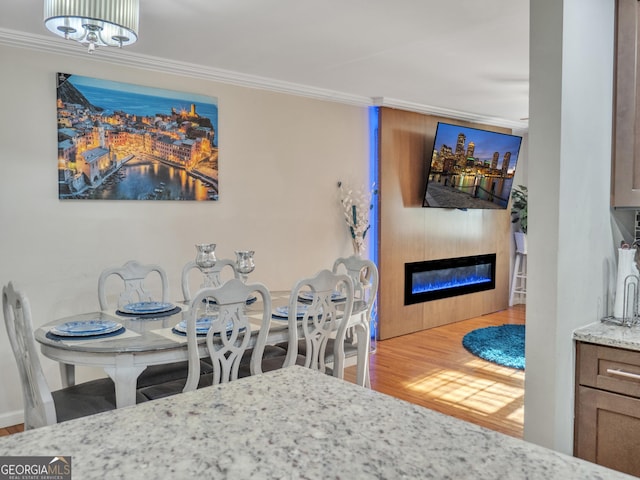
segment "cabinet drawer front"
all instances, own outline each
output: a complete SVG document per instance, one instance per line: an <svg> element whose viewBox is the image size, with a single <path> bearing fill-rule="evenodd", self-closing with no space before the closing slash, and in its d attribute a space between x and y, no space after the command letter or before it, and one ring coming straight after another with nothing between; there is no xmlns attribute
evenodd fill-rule
<svg viewBox="0 0 640 480"><path fill-rule="evenodd" d="M577 346L578 384L640 398L640 352L579 342Z"/></svg>
<svg viewBox="0 0 640 480"><path fill-rule="evenodd" d="M574 455L589 461L636 476L640 475L640 457L637 453L640 446L640 399L632 398L585 387L579 387L577 393L576 428Z"/></svg>

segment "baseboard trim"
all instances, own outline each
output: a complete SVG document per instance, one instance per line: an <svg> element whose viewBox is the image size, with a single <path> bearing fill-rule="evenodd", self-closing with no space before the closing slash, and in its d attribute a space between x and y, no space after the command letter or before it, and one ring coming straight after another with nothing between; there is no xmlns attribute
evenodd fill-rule
<svg viewBox="0 0 640 480"><path fill-rule="evenodd" d="M4 428L24 423L24 411L20 410L0 414L0 428Z"/></svg>

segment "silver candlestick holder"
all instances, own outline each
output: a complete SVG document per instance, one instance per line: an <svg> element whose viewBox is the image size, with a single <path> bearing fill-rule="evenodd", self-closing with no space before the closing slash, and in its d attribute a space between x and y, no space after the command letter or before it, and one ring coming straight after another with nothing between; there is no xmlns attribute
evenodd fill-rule
<svg viewBox="0 0 640 480"><path fill-rule="evenodd" d="M254 271L255 265L253 256L255 252L253 251L244 251L235 251L236 257L236 271L240 274L242 281L246 284L248 279L248 275Z"/></svg>
<svg viewBox="0 0 640 480"><path fill-rule="evenodd" d="M215 253L216 244L212 243L208 243L204 244L197 244L195 245L197 252L195 263L202 272L204 276L204 280L203 287L209 287L213 286L213 280L211 276L214 267L217 260Z"/></svg>

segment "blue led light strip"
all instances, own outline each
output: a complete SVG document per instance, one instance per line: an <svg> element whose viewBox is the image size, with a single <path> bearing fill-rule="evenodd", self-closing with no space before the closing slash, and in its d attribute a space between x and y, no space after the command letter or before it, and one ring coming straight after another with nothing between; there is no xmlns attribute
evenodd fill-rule
<svg viewBox="0 0 640 480"><path fill-rule="evenodd" d="M369 184L374 185L379 194L373 197L373 208L370 213L369 248L370 253L368 257L379 267L379 250L378 246L379 216L380 187L379 180L379 121L380 107L369 107ZM372 311L371 332L371 336L372 348L375 349L375 342L377 338L378 315L377 307Z"/></svg>

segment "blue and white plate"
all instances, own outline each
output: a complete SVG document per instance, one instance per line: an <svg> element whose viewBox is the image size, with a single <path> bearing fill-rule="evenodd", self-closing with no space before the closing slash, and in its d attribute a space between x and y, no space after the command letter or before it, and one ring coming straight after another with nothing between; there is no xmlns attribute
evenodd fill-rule
<svg viewBox="0 0 640 480"><path fill-rule="evenodd" d="M196 321L196 335L206 335L211 327L212 322L218 318L215 316L209 316L207 317L202 317ZM187 321L182 321L173 328L178 332L185 334L187 333ZM233 329L233 322L229 321L227 324L226 329L227 333ZM241 331L245 329L243 328Z"/></svg>
<svg viewBox="0 0 640 480"><path fill-rule="evenodd" d="M151 301L152 302L140 302L128 304L119 309L123 312L130 314L143 314L162 313L167 312L175 308L175 305L171 303Z"/></svg>
<svg viewBox="0 0 640 480"><path fill-rule="evenodd" d="M76 337L81 336L86 336L105 335L116 331L122 328L122 324L109 320L90 320L84 321L67 322L49 329L51 333L58 336Z"/></svg>
<svg viewBox="0 0 640 480"><path fill-rule="evenodd" d="M309 302L313 300L313 292L309 291L300 291L298 297L300 300ZM331 301L336 302L344 301L346 298L341 292L337 291L333 291L331 295Z"/></svg>
<svg viewBox="0 0 640 480"><path fill-rule="evenodd" d="M281 307L277 307L273 313L272 312L272 317L279 319L288 319L289 311L289 306L283 306ZM298 319L302 319L307 310L309 306L305 304L298 304L297 307L296 317Z"/></svg>

